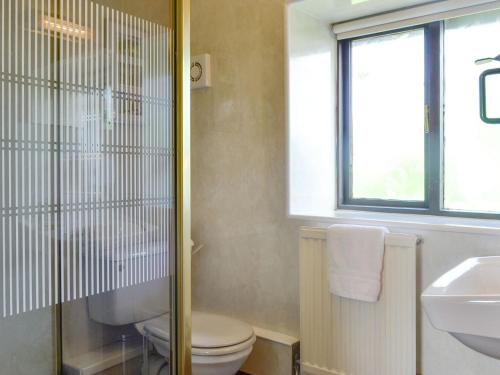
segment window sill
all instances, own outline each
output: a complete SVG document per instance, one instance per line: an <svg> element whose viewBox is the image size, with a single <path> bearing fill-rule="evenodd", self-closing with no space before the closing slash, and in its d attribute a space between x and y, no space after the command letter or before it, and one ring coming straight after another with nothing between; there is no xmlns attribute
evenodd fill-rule
<svg viewBox="0 0 500 375"><path fill-rule="evenodd" d="M325 217L319 216L312 216L290 215L290 218L317 222L327 224L336 224L343 223L363 225L383 225L401 228L407 228L436 231L491 235L500 235L500 220L486 219L459 218L455 217L391 213L373 212L346 210L335 210L332 216Z"/></svg>

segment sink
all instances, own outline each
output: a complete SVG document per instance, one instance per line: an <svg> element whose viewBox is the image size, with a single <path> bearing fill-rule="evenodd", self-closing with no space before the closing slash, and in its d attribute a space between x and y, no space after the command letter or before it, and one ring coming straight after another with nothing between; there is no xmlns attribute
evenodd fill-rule
<svg viewBox="0 0 500 375"><path fill-rule="evenodd" d="M500 256L469 258L440 277L422 293L421 300L427 315L432 325L437 329L448 332L465 345L472 349L496 359L500 359Z"/></svg>

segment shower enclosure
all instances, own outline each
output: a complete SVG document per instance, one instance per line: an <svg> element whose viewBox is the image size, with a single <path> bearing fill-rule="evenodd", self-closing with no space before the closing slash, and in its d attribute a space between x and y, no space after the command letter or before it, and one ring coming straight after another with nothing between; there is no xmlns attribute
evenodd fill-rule
<svg viewBox="0 0 500 375"><path fill-rule="evenodd" d="M0 374L133 374L148 373L142 362L160 363L163 373L189 373L189 273L189 203L188 174L184 173L188 148L187 126L189 101L187 71L189 13L188 0L0 0L1 87L0 94ZM170 321L170 356L159 358L133 324L155 315L167 316ZM116 305L117 294L133 300L126 309ZM93 306L98 301L114 308L101 308L99 316ZM126 319L113 319L111 310L120 312Z"/></svg>

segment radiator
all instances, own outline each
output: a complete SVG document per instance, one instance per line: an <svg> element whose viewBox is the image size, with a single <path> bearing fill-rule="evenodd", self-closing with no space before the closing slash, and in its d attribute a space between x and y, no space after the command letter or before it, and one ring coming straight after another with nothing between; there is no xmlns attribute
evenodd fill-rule
<svg viewBox="0 0 500 375"><path fill-rule="evenodd" d="M416 375L416 255L417 237L412 235L388 234L385 240L385 252L382 289L380 299L376 304L350 300L329 294L326 270L326 229L303 227L300 233L300 315L301 367L303 373L317 375Z"/></svg>

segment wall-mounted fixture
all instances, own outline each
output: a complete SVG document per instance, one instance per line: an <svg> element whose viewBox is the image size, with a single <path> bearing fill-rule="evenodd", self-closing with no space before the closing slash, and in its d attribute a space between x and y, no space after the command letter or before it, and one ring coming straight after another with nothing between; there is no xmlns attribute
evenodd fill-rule
<svg viewBox="0 0 500 375"><path fill-rule="evenodd" d="M209 54L201 54L203 55L193 56L191 60L191 69L190 73L191 77L191 89L198 89L211 87L211 74L210 63L211 59Z"/></svg>
<svg viewBox="0 0 500 375"><path fill-rule="evenodd" d="M490 69L483 72L480 76L480 114L482 121L488 124L500 124L500 67L495 69Z"/></svg>

